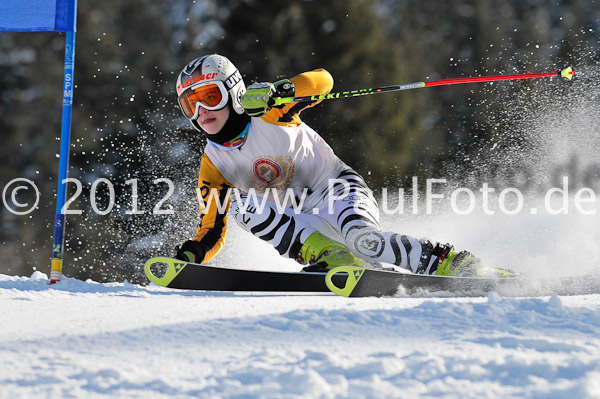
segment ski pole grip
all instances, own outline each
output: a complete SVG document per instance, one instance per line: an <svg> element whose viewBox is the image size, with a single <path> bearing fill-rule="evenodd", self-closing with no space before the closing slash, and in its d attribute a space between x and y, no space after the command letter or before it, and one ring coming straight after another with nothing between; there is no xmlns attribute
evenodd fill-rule
<svg viewBox="0 0 600 399"><path fill-rule="evenodd" d="M290 103L293 98L294 97L273 97L270 99L272 103L268 104L273 107Z"/></svg>

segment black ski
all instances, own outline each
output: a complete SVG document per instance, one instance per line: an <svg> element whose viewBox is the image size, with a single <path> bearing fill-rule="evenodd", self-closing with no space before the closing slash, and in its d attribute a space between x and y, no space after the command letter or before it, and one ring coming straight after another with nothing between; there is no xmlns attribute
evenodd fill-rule
<svg viewBox="0 0 600 399"><path fill-rule="evenodd" d="M145 265L145 272L150 281L164 287L195 290L226 291L260 291L283 292L330 292L325 283L325 273L308 273L257 271L215 267L185 262L175 259L164 257L156 257L147 261ZM157 269L160 264L168 266L162 278L155 276L152 269ZM341 275L334 278L336 284L344 284L347 276Z"/></svg>
<svg viewBox="0 0 600 399"><path fill-rule="evenodd" d="M600 275L592 275L551 279L547 278L538 281L521 277L501 278L495 279L472 277L450 277L408 274L390 271L371 269L366 269L354 266L340 266L329 271L326 278L327 285L332 292L345 297L374 297L418 294L420 290L428 292L445 291L457 294L470 296L483 294L494 291L503 296L538 296L561 295L579 295L600 293ZM340 284L338 279L343 276L347 276L346 280Z"/></svg>
<svg viewBox="0 0 600 399"><path fill-rule="evenodd" d="M145 272L150 281L164 287L195 290L220 291L304 292L333 292L344 297L373 297L426 294L430 292L448 292L456 296L475 296L494 291L503 296L526 296L579 295L600 293L600 275L593 275L535 280L523 278L503 278L495 279L468 277L452 277L419 275L374 269L366 269L354 266L339 266L326 273L305 273L258 271L215 267L185 262L167 257L157 257L146 261ZM162 278L154 274L159 265L167 268Z"/></svg>

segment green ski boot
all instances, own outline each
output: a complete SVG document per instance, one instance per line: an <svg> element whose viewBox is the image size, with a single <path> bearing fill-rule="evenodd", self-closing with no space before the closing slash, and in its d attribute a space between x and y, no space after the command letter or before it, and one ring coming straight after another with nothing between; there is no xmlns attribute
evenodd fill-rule
<svg viewBox="0 0 600 399"><path fill-rule="evenodd" d="M352 265L367 268L371 268L375 266L357 257L344 245L327 237L319 232L313 232L306 240L297 254L297 261L302 264L309 264L301 270L307 272L326 272L335 267L343 265Z"/></svg>
<svg viewBox="0 0 600 399"><path fill-rule="evenodd" d="M438 265L436 275L449 276L468 277L499 278L514 277L517 275L512 271L500 268L493 268L486 266L483 262L468 251L454 252L453 247L449 245L441 246L442 252L437 261Z"/></svg>

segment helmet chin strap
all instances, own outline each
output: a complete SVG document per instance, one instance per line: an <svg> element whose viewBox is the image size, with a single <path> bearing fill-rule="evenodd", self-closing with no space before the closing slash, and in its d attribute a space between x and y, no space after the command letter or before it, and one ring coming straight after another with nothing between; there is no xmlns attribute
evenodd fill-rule
<svg viewBox="0 0 600 399"><path fill-rule="evenodd" d="M221 145L236 138L244 129L250 120L250 116L244 113L239 115L233 108L230 100L227 105L230 111L228 120L220 131L215 134L207 134L205 133L208 140ZM196 129L203 131L197 121L198 120L192 120L191 122Z"/></svg>

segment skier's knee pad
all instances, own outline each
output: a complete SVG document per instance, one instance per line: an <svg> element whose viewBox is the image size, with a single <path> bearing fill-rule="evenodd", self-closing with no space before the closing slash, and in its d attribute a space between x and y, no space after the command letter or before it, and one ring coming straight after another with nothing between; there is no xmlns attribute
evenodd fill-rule
<svg viewBox="0 0 600 399"><path fill-rule="evenodd" d="M363 228L361 229L357 229L346 236L345 243L346 245L353 253L362 258L369 261L378 261L385 250L386 243L385 236L378 229Z"/></svg>

